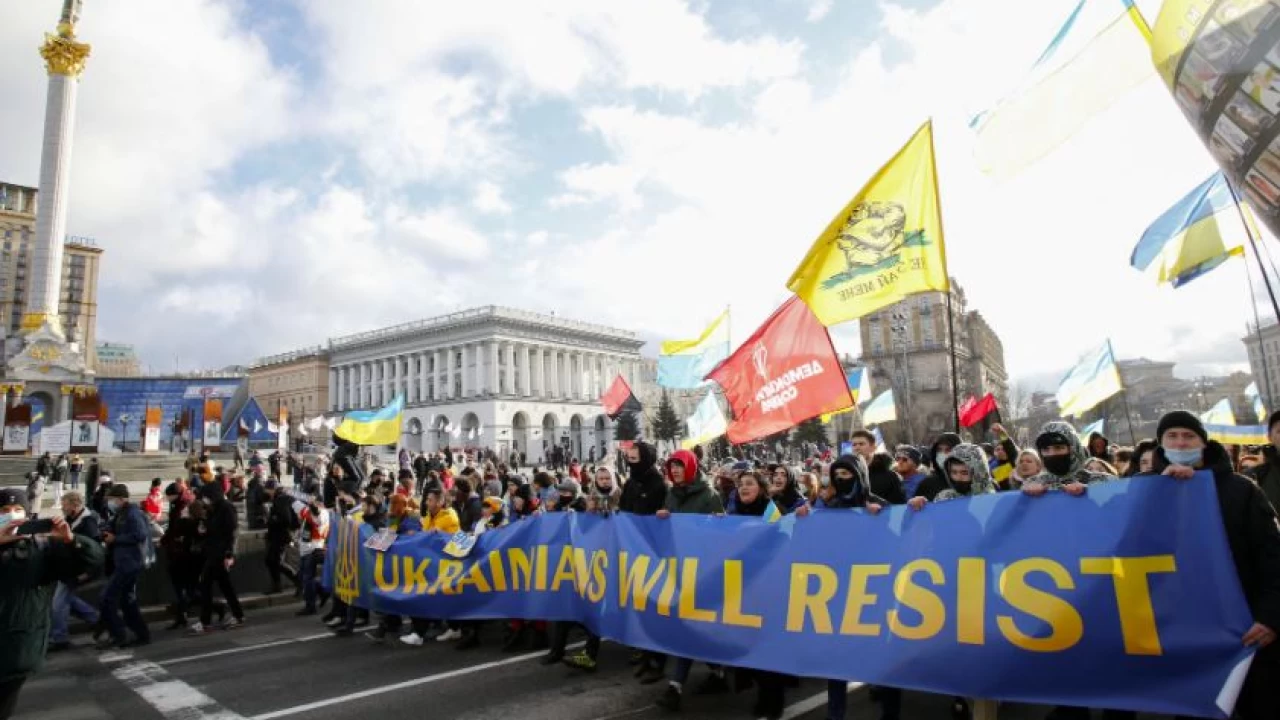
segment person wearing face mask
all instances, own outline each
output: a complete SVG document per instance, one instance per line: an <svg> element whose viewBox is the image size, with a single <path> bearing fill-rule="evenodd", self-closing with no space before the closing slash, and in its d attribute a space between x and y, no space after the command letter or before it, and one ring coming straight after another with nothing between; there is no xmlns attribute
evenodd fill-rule
<svg viewBox="0 0 1280 720"><path fill-rule="evenodd" d="M903 492L906 498L913 498L921 482L925 479L926 475L920 468L923 457L918 449L910 445L902 444L895 447L896 470L901 479Z"/></svg>
<svg viewBox="0 0 1280 720"><path fill-rule="evenodd" d="M207 514L204 524L206 530L202 543L204 554L204 563L200 575L200 593L202 604L199 620L190 627L190 635L202 635L212 632L211 622L214 609L213 587L217 585L232 615L222 623L223 629L239 628L244 623L244 614L229 573L235 561L238 525L238 515L235 506L226 499L222 486L216 482L203 484L200 490L201 497L206 506Z"/></svg>
<svg viewBox="0 0 1280 720"><path fill-rule="evenodd" d="M1039 474L1023 483L1021 490L1025 495L1040 496L1049 491L1061 490L1073 496L1083 496L1089 483L1116 479L1116 477L1090 471L1084 467L1088 458L1077 433L1070 424L1062 421L1051 421L1044 425L1035 442L1044 470Z"/></svg>
<svg viewBox="0 0 1280 720"><path fill-rule="evenodd" d="M147 563L147 556L150 545L150 525L142 509L129 501L129 490L125 484L114 484L107 493L107 502L112 517L103 535L103 541L111 551L113 571L102 594L101 615L110 633L110 638L104 641L102 646L122 648L150 644L150 633L137 601L137 582ZM127 636L126 628L135 635L131 642Z"/></svg>
<svg viewBox="0 0 1280 720"><path fill-rule="evenodd" d="M691 451L681 449L672 453L666 464L667 476L671 485L664 507L655 514L658 519L668 519L674 514L695 514L710 515L725 512L719 496L700 475L698 461ZM681 707L683 686L687 683L694 660L687 658L678 658L672 678L663 694L656 703L665 710L676 711ZM723 667L711 666L712 674L695 690L699 694L727 691L729 687ZM641 676L641 682L647 684L655 681L653 671ZM657 681L663 677L659 673Z"/></svg>
<svg viewBox="0 0 1280 720"><path fill-rule="evenodd" d="M996 492L996 487L989 468L988 458L978 445L963 443L954 447L944 464L948 477L949 487L935 494L934 503ZM926 498L918 496L912 498L908 504L914 510L920 510L929 502Z"/></svg>
<svg viewBox="0 0 1280 720"><path fill-rule="evenodd" d="M1257 465L1245 474L1254 479L1275 508L1280 508L1280 410L1271 414L1268 420L1268 437L1271 443L1262 449L1263 462Z"/></svg>
<svg viewBox="0 0 1280 720"><path fill-rule="evenodd" d="M940 434L930 448L927 458L930 468L930 474L918 484L914 496L922 496L927 500L933 500L938 493L950 487L945 467L945 463L953 448L961 443L960 437L955 433L948 432Z"/></svg>
<svg viewBox="0 0 1280 720"><path fill-rule="evenodd" d="M1245 645L1258 648L1236 705L1236 713L1246 720L1280 717L1280 646L1275 642L1280 625L1280 531L1275 510L1262 489L1248 477L1233 473L1228 453L1221 444L1208 438L1202 422L1193 413L1176 411L1165 415L1159 422L1157 434L1160 445L1155 451L1150 475L1161 475L1178 480L1189 480L1196 471L1207 470L1211 472L1231 556L1254 623L1241 639Z"/></svg>
<svg viewBox="0 0 1280 720"><path fill-rule="evenodd" d="M627 482L623 487L618 510L639 515L654 515L665 506L668 490L667 486L656 465L657 453L653 445L642 441L636 441L625 453L628 470Z"/></svg>
<svg viewBox="0 0 1280 720"><path fill-rule="evenodd" d="M587 502L577 481L571 478L566 478L556 486L557 494L554 510L556 512L563 512L568 511L583 512L587 511Z"/></svg>
<svg viewBox="0 0 1280 720"><path fill-rule="evenodd" d="M8 720L12 717L20 691L28 676L40 669L44 661L50 629L50 609L55 582L75 582L76 578L96 572L102 567L104 552L100 544L73 532L65 520L59 517L53 519L53 530L49 535L38 537L17 533L29 516L27 495L21 488L0 487L0 639L0 720Z"/></svg>

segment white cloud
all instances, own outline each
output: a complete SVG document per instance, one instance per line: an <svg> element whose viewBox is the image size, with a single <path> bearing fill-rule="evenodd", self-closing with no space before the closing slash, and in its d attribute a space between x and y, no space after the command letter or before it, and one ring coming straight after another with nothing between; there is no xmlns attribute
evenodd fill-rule
<svg viewBox="0 0 1280 720"><path fill-rule="evenodd" d="M834 4L834 0L809 0L809 6L807 11L806 20L809 22L816 22L821 20L828 15Z"/></svg>
<svg viewBox="0 0 1280 720"><path fill-rule="evenodd" d="M472 201L472 207L478 211L486 214L509 215L512 211L512 206L504 199L502 187L490 181L482 181L477 184Z"/></svg>
<svg viewBox="0 0 1280 720"><path fill-rule="evenodd" d="M549 238L549 233L545 230L539 230L527 234L526 241L531 247L539 247L545 244Z"/></svg>
<svg viewBox="0 0 1280 720"><path fill-rule="evenodd" d="M474 262L486 259L490 253L490 245L486 237L474 228L451 209L438 209L416 214L406 214L398 208L390 208L386 226L412 246L430 251L435 256L448 260Z"/></svg>

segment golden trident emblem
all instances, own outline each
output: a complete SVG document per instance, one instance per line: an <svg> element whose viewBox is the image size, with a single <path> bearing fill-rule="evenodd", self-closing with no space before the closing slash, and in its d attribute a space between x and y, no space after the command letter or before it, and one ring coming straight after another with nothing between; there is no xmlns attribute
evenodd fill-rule
<svg viewBox="0 0 1280 720"><path fill-rule="evenodd" d="M359 531L360 523L350 519L342 519L338 525L338 541L335 548L336 556L334 574L335 594L343 603L351 604L360 593L359 556L360 552Z"/></svg>

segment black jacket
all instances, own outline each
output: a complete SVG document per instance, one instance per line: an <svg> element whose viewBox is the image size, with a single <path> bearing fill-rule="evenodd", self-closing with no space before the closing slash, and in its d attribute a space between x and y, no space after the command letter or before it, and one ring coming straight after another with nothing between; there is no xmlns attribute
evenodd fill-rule
<svg viewBox="0 0 1280 720"><path fill-rule="evenodd" d="M1263 449L1264 462L1245 474L1256 481L1274 508L1280 508L1280 455L1273 446L1268 446Z"/></svg>
<svg viewBox="0 0 1280 720"><path fill-rule="evenodd" d="M1204 451L1204 467L1213 471L1220 509L1234 565L1254 620L1276 631L1280 630L1280 528L1275 511L1263 492L1253 480L1233 472L1229 454L1217 441L1210 441ZM1161 448L1157 448L1153 457L1152 474L1160 474L1168 465ZM1276 653L1274 644L1266 650Z"/></svg>
<svg viewBox="0 0 1280 720"><path fill-rule="evenodd" d="M923 497L932 502L937 494L942 491L950 488L945 468L939 467L936 461L937 453L940 445L945 442L953 448L962 442L956 433L943 433L935 441L929 450L929 455L926 461L931 470L930 474L920 482L916 489L914 497Z"/></svg>
<svg viewBox="0 0 1280 720"><path fill-rule="evenodd" d="M461 530L468 532L473 532L476 524L482 519L483 507L480 497L473 495L460 501L456 510L459 517L459 522Z"/></svg>
<svg viewBox="0 0 1280 720"><path fill-rule="evenodd" d="M298 529L300 523L297 515L294 511L292 498L278 490L276 495L269 503L266 516L266 536L268 541L273 543L286 544L292 540L293 532Z"/></svg>
<svg viewBox="0 0 1280 720"><path fill-rule="evenodd" d="M842 455L833 462L829 469L829 480L836 493L830 500L824 503L824 507L839 509L864 508L869 501L881 505L889 505L887 500L870 491L868 471L865 461L857 454ZM852 480L845 482L838 479L835 471L841 468L849 470L853 476Z"/></svg>
<svg viewBox="0 0 1280 720"><path fill-rule="evenodd" d="M262 481L255 477L247 485L245 496L246 522L248 529L264 529L267 525L267 503L265 487Z"/></svg>
<svg viewBox="0 0 1280 720"><path fill-rule="evenodd" d="M640 515L653 515L665 506L668 489L664 478L656 467L657 457L656 449L648 443L638 442L640 461L635 464L629 464L629 473L627 482L623 485L619 502L619 511Z"/></svg>
<svg viewBox="0 0 1280 720"><path fill-rule="evenodd" d="M209 501L208 518L206 522L207 534L202 544L207 562L220 562L224 559L234 557L236 548L236 539L238 528L238 515L235 506L225 498L219 483L208 483L201 487L201 495Z"/></svg>
<svg viewBox="0 0 1280 720"><path fill-rule="evenodd" d="M903 490L901 477L892 468L893 458L885 453L875 453L868 465L869 480L871 493L881 498L889 504L905 504L907 499Z"/></svg>

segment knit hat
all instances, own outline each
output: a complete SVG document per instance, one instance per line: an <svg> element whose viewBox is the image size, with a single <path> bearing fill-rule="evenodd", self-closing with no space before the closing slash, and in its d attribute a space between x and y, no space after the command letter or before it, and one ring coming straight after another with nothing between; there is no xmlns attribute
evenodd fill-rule
<svg viewBox="0 0 1280 720"><path fill-rule="evenodd" d="M5 507L15 505L22 507L25 511L29 509L28 495L26 491L20 488L5 487L0 489L0 507Z"/></svg>
<svg viewBox="0 0 1280 720"><path fill-rule="evenodd" d="M1207 443L1208 437L1202 421L1195 415L1182 409L1165 414L1159 422L1157 430L1157 441L1162 442L1163 436L1167 430L1175 428L1191 430Z"/></svg>
<svg viewBox="0 0 1280 720"><path fill-rule="evenodd" d="M113 484L106 494L106 497L115 498L128 499L129 495L129 490L127 485L123 483Z"/></svg>
<svg viewBox="0 0 1280 720"><path fill-rule="evenodd" d="M906 457L916 464L920 464L923 460L923 456L917 447L905 444L900 444L895 449L895 457Z"/></svg>

